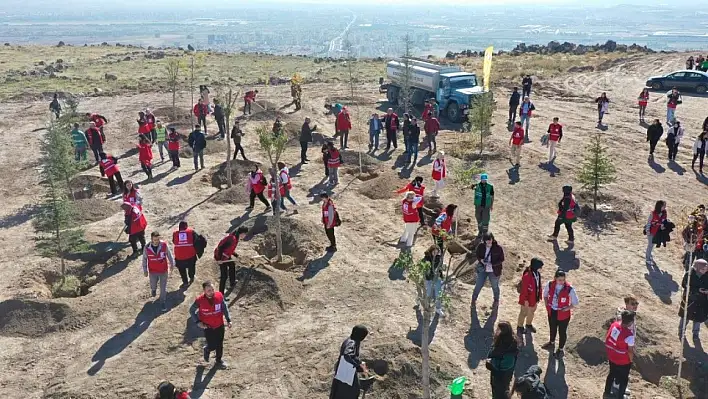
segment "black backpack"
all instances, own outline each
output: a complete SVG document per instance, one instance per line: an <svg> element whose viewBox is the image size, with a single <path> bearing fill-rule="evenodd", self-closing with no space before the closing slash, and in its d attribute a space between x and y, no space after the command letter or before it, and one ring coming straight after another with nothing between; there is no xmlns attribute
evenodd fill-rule
<svg viewBox="0 0 708 399"><path fill-rule="evenodd" d="M199 234L195 232L194 235L194 247L198 258L201 258L203 255L207 245L207 240L204 236Z"/></svg>

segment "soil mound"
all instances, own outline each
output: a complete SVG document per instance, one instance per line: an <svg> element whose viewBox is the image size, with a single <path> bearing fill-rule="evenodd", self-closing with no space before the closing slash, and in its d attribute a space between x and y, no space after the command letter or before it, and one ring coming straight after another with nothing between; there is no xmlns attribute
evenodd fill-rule
<svg viewBox="0 0 708 399"><path fill-rule="evenodd" d="M235 185L230 188L222 190L216 193L210 200L213 203L222 205L227 204L231 205L240 204L247 204L249 201L249 194L247 193L242 185Z"/></svg>
<svg viewBox="0 0 708 399"><path fill-rule="evenodd" d="M254 165L261 166L260 163L252 161L236 160L231 160L231 172L232 182L234 185L233 189L239 188L245 192L245 178L253 169ZM228 181L226 171L226 162L224 162L219 165L211 168L210 173L211 177L210 181L212 186L218 189L222 189L226 186Z"/></svg>
<svg viewBox="0 0 708 399"><path fill-rule="evenodd" d="M393 172L386 172L377 177L364 182L359 188L359 192L366 197L375 200L391 199L396 195L394 192L407 184L407 179L403 179Z"/></svg>
<svg viewBox="0 0 708 399"><path fill-rule="evenodd" d="M222 154L226 157L227 144L227 140L215 140L207 139L207 145L204 151L204 155L211 154ZM193 152L191 148L187 145L186 141L181 144L179 154L180 158L193 158ZM233 145L232 148L233 151Z"/></svg>
<svg viewBox="0 0 708 399"><path fill-rule="evenodd" d="M77 313L73 311L68 305L60 303L46 302L27 300L10 299L0 303L0 335L7 336L35 338L57 331L78 329L86 326L94 315Z"/></svg>
<svg viewBox="0 0 708 399"><path fill-rule="evenodd" d="M301 220L294 217L283 217L281 214L281 236L283 247L283 254L292 257L296 265L304 265L309 260L321 255L324 251L323 240L314 240L322 235L320 226L310 221ZM248 221L243 225L249 228L249 236L260 235L256 248L258 253L265 256L270 259L274 258L277 253L275 231L275 220L273 216L262 216Z"/></svg>
<svg viewBox="0 0 708 399"><path fill-rule="evenodd" d="M178 107L173 108L171 107L163 107L154 109L153 112L157 119L162 121L163 123L182 122L191 118L189 110Z"/></svg>
<svg viewBox="0 0 708 399"><path fill-rule="evenodd" d="M107 218L121 211L119 202L96 198L89 198L85 199L81 199L74 202L77 210L77 213L74 219L77 225L99 221Z"/></svg>
<svg viewBox="0 0 708 399"><path fill-rule="evenodd" d="M375 166L381 164L381 161L367 153L358 151L344 151L342 154L342 159L344 164L358 167L359 163L359 156L361 153L361 160L363 166Z"/></svg>
<svg viewBox="0 0 708 399"><path fill-rule="evenodd" d="M236 293L235 299L242 307L259 306L273 307L282 310L297 296L300 289L300 284L295 281L290 276L251 267L252 268L242 268L237 271L237 278L238 282L232 293Z"/></svg>
<svg viewBox="0 0 708 399"><path fill-rule="evenodd" d="M98 176L88 175L78 175L70 180L69 185L73 193L73 197L78 200L92 198L97 195L102 194L100 195L110 194L110 188L108 181Z"/></svg>

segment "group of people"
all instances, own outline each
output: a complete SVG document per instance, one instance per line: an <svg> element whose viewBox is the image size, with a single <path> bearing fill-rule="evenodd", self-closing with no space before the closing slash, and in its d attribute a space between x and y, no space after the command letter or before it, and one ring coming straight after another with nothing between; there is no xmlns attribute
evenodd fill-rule
<svg viewBox="0 0 708 399"><path fill-rule="evenodd" d="M704 56L699 54L695 58L691 55L686 61L686 69L691 70L695 69L704 72L708 72L708 57L704 57Z"/></svg>

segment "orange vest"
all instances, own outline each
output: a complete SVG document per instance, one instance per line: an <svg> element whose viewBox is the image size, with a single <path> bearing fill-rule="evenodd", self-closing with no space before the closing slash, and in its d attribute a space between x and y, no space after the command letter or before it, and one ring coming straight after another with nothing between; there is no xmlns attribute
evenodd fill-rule
<svg viewBox="0 0 708 399"><path fill-rule="evenodd" d="M188 260L196 257L196 251L194 247L194 233L193 229L188 227L186 230L177 230L173 232L174 256L175 260Z"/></svg>
<svg viewBox="0 0 708 399"><path fill-rule="evenodd" d="M628 350L630 346L624 341L629 337L633 335L631 329L622 327L621 321L615 321L610 327L607 333L605 343L608 359L612 363L618 365L627 365L631 363Z"/></svg>
<svg viewBox="0 0 708 399"><path fill-rule="evenodd" d="M168 270L168 262L166 253L168 249L167 245L164 241L160 241L157 251L154 251L151 243L146 246L147 266L149 272L157 274L166 273Z"/></svg>

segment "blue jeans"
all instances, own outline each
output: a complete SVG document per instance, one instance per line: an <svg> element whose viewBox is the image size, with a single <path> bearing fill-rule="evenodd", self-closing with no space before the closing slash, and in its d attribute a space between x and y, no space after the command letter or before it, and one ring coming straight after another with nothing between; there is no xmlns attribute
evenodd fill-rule
<svg viewBox="0 0 708 399"><path fill-rule="evenodd" d="M369 146L373 148L378 149L379 145L379 139L380 131L375 131L377 132L370 132L370 139Z"/></svg>
<svg viewBox="0 0 708 399"><path fill-rule="evenodd" d="M441 310L442 308L441 298L442 294L442 281L440 278L436 278L433 280L425 280L426 295L430 298L435 298L435 302L436 310Z"/></svg>
<svg viewBox="0 0 708 399"><path fill-rule="evenodd" d="M523 115L524 114L520 115L520 121L522 125L524 128L525 134L525 138L528 139L528 133L530 122L530 117L527 115L529 114Z"/></svg>
<svg viewBox="0 0 708 399"><path fill-rule="evenodd" d="M409 136L405 134L403 136L405 152L408 153L410 153L410 149Z"/></svg>
<svg viewBox="0 0 708 399"><path fill-rule="evenodd" d="M194 151L193 155L194 163L195 170L197 170L199 165L198 160L202 168L204 168L204 162L203 149L198 151Z"/></svg>
<svg viewBox="0 0 708 399"><path fill-rule="evenodd" d="M419 143L417 142L409 142L408 145L408 153L409 157L408 158L410 162L411 156L415 162L416 159L417 161Z"/></svg>
<svg viewBox="0 0 708 399"><path fill-rule="evenodd" d="M489 279L492 289L495 303L499 301L500 294L499 285L499 277L495 276L493 272L485 272L485 266L479 263L476 270L477 271L476 282L475 288L474 288L472 300L476 301L482 289L487 278Z"/></svg>
<svg viewBox="0 0 708 399"><path fill-rule="evenodd" d="M673 124L673 120L675 117L675 108L673 108L667 107L667 123L668 125L672 125Z"/></svg>
<svg viewBox="0 0 708 399"><path fill-rule="evenodd" d="M290 191L286 190L285 193L285 195L281 196L280 201L280 205L281 209L286 210L287 210L285 206L284 200L287 199L288 199L291 204L297 206L297 204L295 200L292 197L290 193Z"/></svg>

